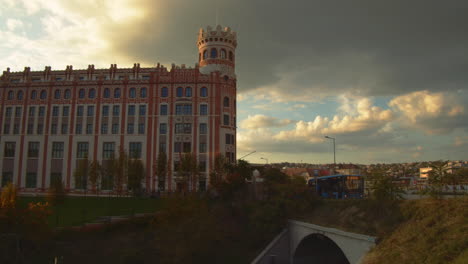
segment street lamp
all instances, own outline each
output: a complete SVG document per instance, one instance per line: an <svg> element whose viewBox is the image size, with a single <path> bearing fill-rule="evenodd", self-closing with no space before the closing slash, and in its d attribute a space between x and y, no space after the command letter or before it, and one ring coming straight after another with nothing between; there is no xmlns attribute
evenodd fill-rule
<svg viewBox="0 0 468 264"><path fill-rule="evenodd" d="M329 137L330 136L325 136L325 138L330 139L334 140L333 141L334 157L334 165L333 172L335 175L336 163L336 153L335 142L335 138Z"/></svg>
<svg viewBox="0 0 468 264"><path fill-rule="evenodd" d="M268 159L263 157L259 158L262 159L266 161L266 164L268 164Z"/></svg>

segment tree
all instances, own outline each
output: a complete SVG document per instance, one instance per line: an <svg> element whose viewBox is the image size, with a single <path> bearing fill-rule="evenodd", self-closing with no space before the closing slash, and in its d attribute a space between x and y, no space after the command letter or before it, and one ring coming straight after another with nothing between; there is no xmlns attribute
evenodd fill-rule
<svg viewBox="0 0 468 264"><path fill-rule="evenodd" d="M141 195L142 190L142 186L141 183L145 175L145 169L143 164L141 160L139 159L133 159L133 158L128 160L128 189L132 192L133 196L137 196Z"/></svg>
<svg viewBox="0 0 468 264"><path fill-rule="evenodd" d="M221 154L217 154L215 157L214 164L214 168L212 172L210 174L210 187L215 188L215 189L223 182L223 178L225 177L228 167L226 158Z"/></svg>
<svg viewBox="0 0 468 264"><path fill-rule="evenodd" d="M402 198L403 191L400 186L399 186L393 181L392 177L386 175L382 170L377 169L366 175L367 181L370 185L371 192L371 198L379 202L390 201L398 200Z"/></svg>
<svg viewBox="0 0 468 264"><path fill-rule="evenodd" d="M84 189L86 192L87 186L87 180L90 167L90 163L87 156L84 157L86 158L78 160L78 164L73 174L75 181L75 188L80 189Z"/></svg>
<svg viewBox="0 0 468 264"><path fill-rule="evenodd" d="M123 190L124 190L124 186L127 182L128 178L128 157L125 152L124 150L119 150L119 155L116 161L114 168L114 181L115 189L118 194L122 194Z"/></svg>
<svg viewBox="0 0 468 264"><path fill-rule="evenodd" d="M54 178L51 178L50 186L47 195L47 201L54 205L59 204L63 202L66 196L63 184L61 178L56 177L52 177Z"/></svg>
<svg viewBox="0 0 468 264"><path fill-rule="evenodd" d="M191 164L190 169L191 177L190 181L192 182L192 191L195 191L196 189L196 185L200 171L198 162L197 157L195 153L192 153L191 156Z"/></svg>
<svg viewBox="0 0 468 264"><path fill-rule="evenodd" d="M98 190L100 179L101 181L102 170L101 166L97 160L95 160L90 163L89 174L89 181L91 184L93 190L97 191L98 194L99 192L99 190Z"/></svg>
<svg viewBox="0 0 468 264"><path fill-rule="evenodd" d="M17 190L15 186L10 182L4 187L2 189L0 196L0 208L15 208L16 206L17 194Z"/></svg>
<svg viewBox="0 0 468 264"><path fill-rule="evenodd" d="M182 153L184 154L180 154L180 158L179 163L177 170L177 178L179 182L180 183L181 183L183 187L182 187L184 191L186 190L188 185L190 182L190 180L192 172L193 165L195 162L193 158L192 154L188 153Z"/></svg>
<svg viewBox="0 0 468 264"><path fill-rule="evenodd" d="M430 186L430 195L439 199L442 192L442 188L444 184L445 178L447 174L448 166L448 161L437 161L432 163L430 167L433 169L427 174L429 175L428 179L428 183Z"/></svg>
<svg viewBox="0 0 468 264"><path fill-rule="evenodd" d="M167 157L165 152L160 152L157 159L157 165L156 172L158 179L158 186L161 182L161 184L165 184L165 181L167 173Z"/></svg>
<svg viewBox="0 0 468 264"><path fill-rule="evenodd" d="M114 186L114 175L116 171L117 161L114 155L112 155L109 159L105 160L103 160L101 167L101 189L106 190L112 190Z"/></svg>

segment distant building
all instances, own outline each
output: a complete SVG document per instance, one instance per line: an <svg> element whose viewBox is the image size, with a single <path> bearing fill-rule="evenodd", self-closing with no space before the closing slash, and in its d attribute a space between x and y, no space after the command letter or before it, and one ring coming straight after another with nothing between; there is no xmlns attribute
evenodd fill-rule
<svg viewBox="0 0 468 264"><path fill-rule="evenodd" d="M189 183L188 189L205 189L208 184L209 174L213 169L215 156L222 153L231 163L236 161L236 91L235 52L237 45L237 34L227 27L223 28L219 25L215 28L200 29L196 43L198 50L198 62L194 68L174 65L169 69L159 64L155 67L143 68L137 63L131 68L118 68L116 64L107 69L96 69L92 64L86 69L74 70L71 65L64 70L53 71L47 66L44 71L31 71L28 66L21 72L4 71L0 81L0 186L12 181L23 192L45 192L49 187L52 178L61 179L68 192L80 192L87 188L76 185L72 175L79 161L86 158L103 163L120 150L128 152L131 157L142 160L146 168L146 176L142 184L147 192L162 190L176 190L182 184L176 180L175 173L181 153L196 153L201 173L198 181ZM155 173L158 155L165 151L168 159L168 174L164 177L157 177Z"/></svg>
<svg viewBox="0 0 468 264"><path fill-rule="evenodd" d="M422 167L424 168L419 168L419 178L421 179L425 179L427 180L429 176L429 172L433 170L432 169L431 167Z"/></svg>

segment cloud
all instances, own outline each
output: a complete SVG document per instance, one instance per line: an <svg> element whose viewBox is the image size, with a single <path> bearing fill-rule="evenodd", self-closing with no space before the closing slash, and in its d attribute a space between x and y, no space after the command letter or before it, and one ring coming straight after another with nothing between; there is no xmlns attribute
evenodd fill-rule
<svg viewBox="0 0 468 264"><path fill-rule="evenodd" d="M17 19L13 19L9 18L6 22L7 28L9 31L14 31L18 29L20 29L24 26L22 21Z"/></svg>
<svg viewBox="0 0 468 264"><path fill-rule="evenodd" d="M293 123L293 121L288 119L280 119L259 114L255 115L252 116L250 114L247 119L243 120L240 124L241 128L248 129L257 129L261 128L278 127L283 127Z"/></svg>
<svg viewBox="0 0 468 264"><path fill-rule="evenodd" d="M396 113L400 114L402 118L402 122L412 127L417 128L429 133L448 133L459 127L468 127L468 116L464 106L460 100L466 99L464 94L460 94L456 95L452 93L433 93L425 90L410 93L395 97L389 103Z"/></svg>

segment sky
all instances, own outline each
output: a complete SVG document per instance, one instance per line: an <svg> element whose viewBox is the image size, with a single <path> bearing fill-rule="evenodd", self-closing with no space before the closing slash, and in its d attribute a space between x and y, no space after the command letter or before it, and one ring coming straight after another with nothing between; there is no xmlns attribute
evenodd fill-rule
<svg viewBox="0 0 468 264"><path fill-rule="evenodd" d="M256 150L244 159L254 163L281 162L333 163L333 142L324 136L336 138L336 163L357 163L361 164L468 159L468 2L453 0L394 0L390 1L372 0L170 0L0 0L0 70L22 71L26 65L33 70L43 70L45 66L52 66L52 70L64 70L68 64L79 70L92 63L98 68L106 68L115 63L119 67L131 67L136 62L150 68L159 62L169 67L172 63L194 65L198 60L196 41L199 28L219 24L230 27L239 34L236 55L236 70L238 82L237 144L238 158Z"/></svg>

